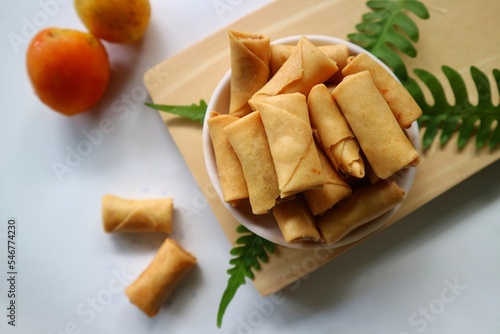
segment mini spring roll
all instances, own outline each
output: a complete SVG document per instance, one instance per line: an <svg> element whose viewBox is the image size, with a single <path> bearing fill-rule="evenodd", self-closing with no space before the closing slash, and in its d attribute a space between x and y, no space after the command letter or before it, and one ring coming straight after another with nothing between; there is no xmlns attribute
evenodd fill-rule
<svg viewBox="0 0 500 334"><path fill-rule="evenodd" d="M260 113L268 141L276 172L280 191L280 197L284 198L302 191L322 185L326 180L322 171L309 120L307 105L305 96L300 93L292 93L273 96L257 100L250 99L249 104Z"/></svg>
<svg viewBox="0 0 500 334"><path fill-rule="evenodd" d="M265 214L274 206L280 193L278 185L278 181L266 134L262 122L260 112L253 112L225 127L224 132L235 152L241 164L248 189L249 199L253 214Z"/></svg>
<svg viewBox="0 0 500 334"><path fill-rule="evenodd" d="M320 238L320 235L315 223L314 219L303 197L299 194L290 200L281 202L274 207L272 212L279 226L281 232L287 243L294 243L308 241L318 242Z"/></svg>
<svg viewBox="0 0 500 334"><path fill-rule="evenodd" d="M231 60L230 100L229 114L242 117L252 111L247 102L251 96L267 83L269 79L270 43L269 37L257 34L252 34L233 31L229 31L229 36Z"/></svg>
<svg viewBox="0 0 500 334"><path fill-rule="evenodd" d="M366 184L355 190L352 195L338 203L317 220L319 229L323 239L327 244L332 244L339 241L345 236L356 228L369 222L387 212L403 201L405 195L405 191L397 185L395 181L391 180L381 180L374 184Z"/></svg>
<svg viewBox="0 0 500 334"><path fill-rule="evenodd" d="M240 118L230 115L221 115L216 112L212 112L210 117L207 121L208 128L214 151L219 178L224 201L229 203L234 207L243 199L248 198L248 191L241 164L234 150L223 131L226 126L240 119Z"/></svg>
<svg viewBox="0 0 500 334"><path fill-rule="evenodd" d="M362 53L348 59L348 63L342 71L344 76L357 73L364 71L369 71L377 88L389 106L399 124L403 128L409 128L422 114L422 110L407 90L391 75L378 63L365 53Z"/></svg>
<svg viewBox="0 0 500 334"><path fill-rule="evenodd" d="M299 92L307 96L311 88L316 84L324 82L334 74L338 69L336 63L322 52L303 35L294 48L293 52L273 77L258 91L253 96L254 100L263 96L272 96L282 94Z"/></svg>
<svg viewBox="0 0 500 334"><path fill-rule="evenodd" d="M349 50L347 46L348 45L340 44L330 45L324 45L318 46L318 49L337 63L338 71L334 74L334 78L337 74L342 75L341 70L346 66L349 55ZM279 70L284 63L291 55L296 45L272 44L271 45L270 73L271 77ZM327 79L329 80L333 78Z"/></svg>
<svg viewBox="0 0 500 334"><path fill-rule="evenodd" d="M325 176L326 180L322 188L303 191L303 195L313 215L316 216L324 214L330 208L341 200L351 195L352 193L352 189L345 179L340 176L321 149L318 148L318 153L322 167L322 171Z"/></svg>
<svg viewBox="0 0 500 334"><path fill-rule="evenodd" d="M101 207L103 226L105 231L109 233L114 232L155 232L172 233L172 227L173 199L171 198L138 200L126 199L111 195L104 195L101 202Z"/></svg>
<svg viewBox="0 0 500 334"><path fill-rule="evenodd" d="M376 176L384 180L406 166L416 166L419 162L419 155L399 125L387 104L375 85L369 71L363 71L346 77L333 91L333 95L348 122Z"/></svg>
<svg viewBox="0 0 500 334"><path fill-rule="evenodd" d="M173 239L167 238L158 250L156 255L150 264L131 285L126 288L125 292L128 297L130 302L134 304L149 317L153 317L157 315L162 304L167 300L171 293L186 275L192 267L196 265L197 261L195 257L184 249Z"/></svg>
<svg viewBox="0 0 500 334"><path fill-rule="evenodd" d="M348 123L327 87L323 84L318 84L312 88L307 100L312 127L315 135L319 143L338 172L344 177L351 176L359 178L363 178L365 174L365 168L359 145Z"/></svg>

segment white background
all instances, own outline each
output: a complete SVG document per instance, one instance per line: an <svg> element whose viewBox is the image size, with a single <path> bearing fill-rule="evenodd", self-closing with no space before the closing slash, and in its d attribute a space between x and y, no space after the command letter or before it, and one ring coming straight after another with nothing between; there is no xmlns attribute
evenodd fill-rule
<svg viewBox="0 0 500 334"><path fill-rule="evenodd" d="M0 104L0 269L0 333L273 333L277 331L292 333L498 333L500 329L500 218L500 184L498 180L499 162L495 163L380 234L272 297L262 298L250 282L240 289L228 309L221 329L216 329L216 314L220 298L226 284L230 245L222 232L156 111L142 106L150 98L144 95L142 76L147 69L269 2L265 0L153 1L151 24L143 41L132 46L106 44L112 64L111 84L104 99L90 112L69 118L53 112L38 101L27 79L24 62L28 41L38 29L49 26L84 29L74 10L72 0L2 1L0 5ZM198 257L199 265L185 279L154 319L149 319L127 300L123 290L149 263L165 236L151 235L111 235L103 233L100 216L100 199L105 192L131 198L171 196L175 199L174 238ZM17 220L17 274L16 327L7 325L7 222L12 216ZM99 129L99 122L105 118L111 119L112 129L88 149L88 153L70 171L58 176L52 167L55 162L66 164L68 152L83 147L86 133ZM216 4L227 4L228 12L217 11ZM112 112L112 104L122 107L120 113Z"/></svg>

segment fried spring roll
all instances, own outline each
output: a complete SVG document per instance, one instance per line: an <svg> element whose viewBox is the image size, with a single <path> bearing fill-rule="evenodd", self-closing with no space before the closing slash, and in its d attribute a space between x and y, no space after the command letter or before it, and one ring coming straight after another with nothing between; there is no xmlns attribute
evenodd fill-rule
<svg viewBox="0 0 500 334"><path fill-rule="evenodd" d="M101 211L104 230L109 233L114 232L155 232L172 233L172 228L173 198L136 200L126 199L111 195L104 195L101 202Z"/></svg>
<svg viewBox="0 0 500 334"><path fill-rule="evenodd" d="M318 149L318 153L320 160L323 174L325 175L326 180L321 189L315 189L307 190L303 192L304 197L313 215L316 216L321 215L341 200L351 195L352 193L352 189L345 179L340 176L321 149Z"/></svg>
<svg viewBox="0 0 500 334"><path fill-rule="evenodd" d="M315 135L319 143L338 172L344 177L351 176L359 178L363 178L365 174L364 162L361 154L359 145L348 123L327 87L323 84L318 84L310 91L307 101L312 126Z"/></svg>
<svg viewBox="0 0 500 334"><path fill-rule="evenodd" d="M336 44L334 45L324 45L318 46L318 49L330 58L336 62L338 69L333 77L335 77L338 75L342 76L341 70L346 66L349 55L349 50L347 45L341 44ZM271 45L270 73L271 77L279 70L284 63L291 55L296 45L272 44ZM334 78L329 78L328 80L334 81Z"/></svg>
<svg viewBox="0 0 500 334"><path fill-rule="evenodd" d="M305 95L298 93L292 93L273 96L257 100L251 99L249 102L254 109L259 111L265 130L278 179L281 199L305 190L319 186L324 183L326 179L321 170L321 166L310 126L307 105Z"/></svg>
<svg viewBox="0 0 500 334"><path fill-rule="evenodd" d="M280 94L299 92L307 96L310 90L314 85L324 82L334 74L338 69L336 63L322 52L305 37L302 37L294 48L293 52L273 77L258 91L254 94L253 98L257 99L261 96L272 96Z"/></svg>
<svg viewBox="0 0 500 334"><path fill-rule="evenodd" d="M345 199L338 203L331 209L318 219L318 227L321 233L323 240L328 244L332 244L339 241L350 232L387 212L403 201L406 192L401 188L392 180L382 180L374 184L366 184L355 190L352 196Z"/></svg>
<svg viewBox="0 0 500 334"><path fill-rule="evenodd" d="M239 159L247 185L250 203L253 214L265 214L274 206L280 193L278 185L278 181L266 134L262 122L260 112L253 112L224 128L224 132Z"/></svg>
<svg viewBox="0 0 500 334"><path fill-rule="evenodd" d="M320 235L315 223L314 219L303 197L299 194L290 200L281 202L274 207L272 212L279 226L281 232L285 240L289 243L294 243L308 241L318 242L320 238Z"/></svg>
<svg viewBox="0 0 500 334"><path fill-rule="evenodd" d="M240 200L248 198L248 191L241 164L234 150L223 131L226 126L240 119L240 118L230 115L221 115L216 112L212 112L210 117L207 122L208 128L214 151L219 178L224 200L234 206L238 204Z"/></svg>
<svg viewBox="0 0 500 334"><path fill-rule="evenodd" d="M349 59L347 65L342 71L344 76L357 73L364 71L369 71L377 88L389 106L399 124L403 128L409 128L422 114L422 110L407 90L391 75L378 63L365 53L361 53Z"/></svg>
<svg viewBox="0 0 500 334"><path fill-rule="evenodd" d="M125 292L128 297L130 302L134 304L148 316L153 317L158 313L161 306L166 300L174 289L181 281L191 268L195 266L197 261L195 257L184 249L171 238L167 238L158 250L156 255L150 264L131 285L126 288Z"/></svg>
<svg viewBox="0 0 500 334"><path fill-rule="evenodd" d="M419 155L399 125L387 104L375 85L369 71L364 71L346 77L333 91L333 95L348 122L376 176L380 178L385 179L407 166L416 166L419 162Z"/></svg>
<svg viewBox="0 0 500 334"><path fill-rule="evenodd" d="M269 78L270 44L270 39L266 36L233 31L229 31L229 36L231 60L230 100L229 114L242 117L252 111L247 103L253 94L266 84Z"/></svg>

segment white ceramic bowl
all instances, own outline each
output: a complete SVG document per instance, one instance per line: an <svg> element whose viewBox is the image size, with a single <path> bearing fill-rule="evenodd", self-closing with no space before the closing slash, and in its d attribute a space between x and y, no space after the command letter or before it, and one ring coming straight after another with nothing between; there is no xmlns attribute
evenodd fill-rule
<svg viewBox="0 0 500 334"><path fill-rule="evenodd" d="M337 243L331 245L327 245L310 242L304 242L291 244L285 241L277 224L271 213L264 215L254 215L248 204L238 206L234 208L223 200L213 148L206 123L211 111L215 110L222 114L228 113L229 108L230 82L231 71L229 70L222 78L215 89L208 105L206 116L204 121L202 138L205 162L209 177L220 199L238 222L256 234L275 243L286 247L302 249L314 249L321 245L321 247L339 247L356 241L374 232L384 225L393 214L399 209L400 204L376 219L354 230ZM338 38L320 35L305 35L314 45L344 44L348 46L351 55L366 53L380 64L397 79L389 68L377 58L367 51L357 45ZM401 187L408 193L414 180L415 168L411 167L399 172L392 177L397 183ZM406 132L416 149L420 150L418 131L418 126L415 122ZM288 44L295 45L303 35L296 35L287 37L274 41L273 44Z"/></svg>

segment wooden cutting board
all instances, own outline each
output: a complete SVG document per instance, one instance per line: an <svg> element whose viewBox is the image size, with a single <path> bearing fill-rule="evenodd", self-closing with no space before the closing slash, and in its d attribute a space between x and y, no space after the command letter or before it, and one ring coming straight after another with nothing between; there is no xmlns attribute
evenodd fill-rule
<svg viewBox="0 0 500 334"><path fill-rule="evenodd" d="M346 38L347 34L355 31L355 25L360 22L362 14L368 11L364 1L340 0L325 1L277 0L260 10L251 14L176 55L169 58L147 71L144 76L144 82L154 103L165 104L191 104L203 99L208 102L217 83L229 68L230 60L227 29L268 35L273 40L291 35L320 34ZM467 0L428 0L424 2L430 10L431 19L422 21L411 14L420 28L420 40L417 44L418 57L414 59L404 57L410 69L417 68L426 69L445 82L440 67L445 64L453 67L464 76L472 99L477 98L469 72L470 65L476 66L486 73L493 85L492 69L500 67L500 27L497 16L500 11L500 1L492 0L471 1ZM443 148L435 145L423 154L413 186L401 208L385 226L387 227L500 158L500 149L476 151L473 141L460 151L456 147L456 138L452 138L451 142ZM235 243L237 222L221 203L212 186L205 168L201 141L202 128L193 122L161 113L166 125L201 189L209 202L222 228L231 242ZM253 284L262 295L271 294L318 268L363 240L355 244L332 250L319 249L313 250L301 250L279 247L268 263L257 273ZM494 102L498 103L497 95Z"/></svg>

